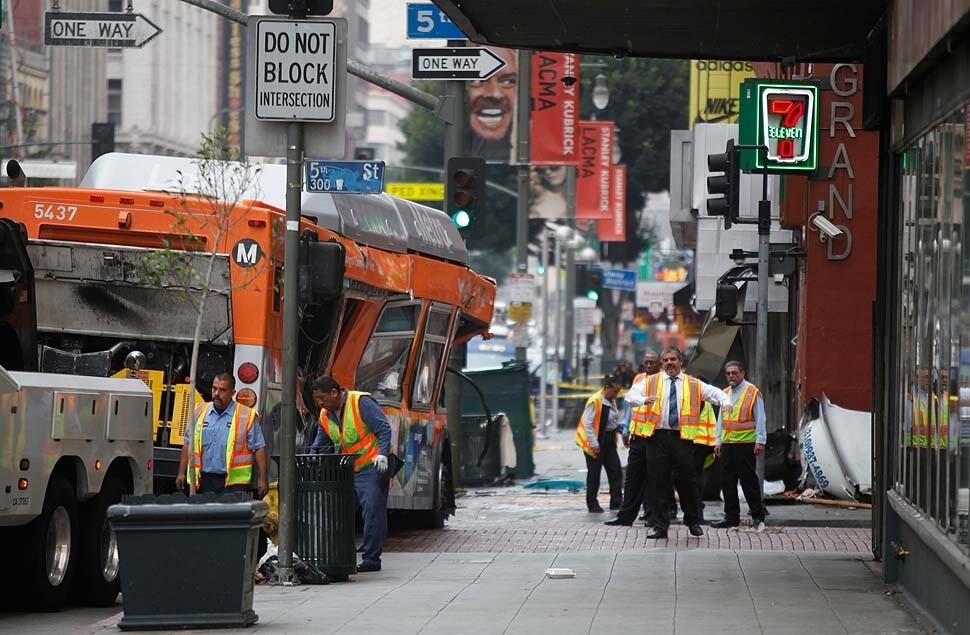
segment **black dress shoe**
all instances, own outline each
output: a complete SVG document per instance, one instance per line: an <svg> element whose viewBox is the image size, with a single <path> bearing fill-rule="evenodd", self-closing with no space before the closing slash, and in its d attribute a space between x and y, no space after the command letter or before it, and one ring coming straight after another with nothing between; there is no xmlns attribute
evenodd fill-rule
<svg viewBox="0 0 970 635"><path fill-rule="evenodd" d="M647 535L647 539L656 540L663 539L667 539L668 535L667 531L665 530L654 529L654 531Z"/></svg>
<svg viewBox="0 0 970 635"><path fill-rule="evenodd" d="M598 505L594 507L588 507L588 512L591 513L604 513L604 509Z"/></svg>
<svg viewBox="0 0 970 635"><path fill-rule="evenodd" d="M724 529L735 528L739 526L739 523L733 523L729 521L725 520L721 520L713 523L709 526L714 529Z"/></svg>
<svg viewBox="0 0 970 635"><path fill-rule="evenodd" d="M633 522L624 522L617 518L609 521L605 521L604 525L611 526L632 526Z"/></svg>
<svg viewBox="0 0 970 635"><path fill-rule="evenodd" d="M703 532L699 524L693 524L688 527L690 535L695 537L699 537L703 536Z"/></svg>
<svg viewBox="0 0 970 635"><path fill-rule="evenodd" d="M357 573L374 572L381 570L381 564L372 562L365 561L360 563L357 567Z"/></svg>

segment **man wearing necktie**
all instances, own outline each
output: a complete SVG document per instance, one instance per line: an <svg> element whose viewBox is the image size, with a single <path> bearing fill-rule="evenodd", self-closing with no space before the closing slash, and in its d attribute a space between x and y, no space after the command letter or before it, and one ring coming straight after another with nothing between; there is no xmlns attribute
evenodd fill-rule
<svg viewBox="0 0 970 635"><path fill-rule="evenodd" d="M675 468L683 481L682 496L686 496L684 522L692 536L698 537L704 535L699 523L695 473L693 465L693 442L700 428L703 402L708 402L722 407L731 405L727 393L682 372L684 355L677 347L669 347L662 352L661 361L664 372L648 377L646 382L635 384L625 398L631 407L631 433L647 439L646 453L648 493L651 509L661 510L672 487L672 475ZM663 539L667 537L669 520L665 514L654 514L655 531L647 536L651 539Z"/></svg>

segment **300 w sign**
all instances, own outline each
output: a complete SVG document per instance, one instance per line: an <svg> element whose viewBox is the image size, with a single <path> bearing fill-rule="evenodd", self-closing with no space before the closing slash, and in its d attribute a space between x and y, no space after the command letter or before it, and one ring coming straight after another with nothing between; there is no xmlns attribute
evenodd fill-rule
<svg viewBox="0 0 970 635"><path fill-rule="evenodd" d="M743 83L741 93L740 136L742 145L757 145L767 147L766 151L743 150L741 164L743 169L765 169L782 172L811 171L817 169L818 141L818 88L813 83L773 81L759 79L749 79Z"/></svg>

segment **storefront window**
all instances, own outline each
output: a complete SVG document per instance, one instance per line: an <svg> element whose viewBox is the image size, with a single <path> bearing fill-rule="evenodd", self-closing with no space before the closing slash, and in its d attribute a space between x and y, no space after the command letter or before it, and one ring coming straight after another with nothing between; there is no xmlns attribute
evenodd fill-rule
<svg viewBox="0 0 970 635"><path fill-rule="evenodd" d="M899 327L896 372L898 414L895 489L928 516L947 537L967 547L967 519L970 500L967 477L970 473L970 367L970 263L964 230L966 209L966 119L962 108L899 154L898 168L900 192Z"/></svg>

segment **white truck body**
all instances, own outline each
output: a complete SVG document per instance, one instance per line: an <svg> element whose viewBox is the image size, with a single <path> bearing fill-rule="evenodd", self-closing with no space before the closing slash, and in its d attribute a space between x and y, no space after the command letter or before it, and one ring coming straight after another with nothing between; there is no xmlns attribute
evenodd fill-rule
<svg viewBox="0 0 970 635"><path fill-rule="evenodd" d="M152 393L142 381L135 379L122 379L26 372L9 372L0 367L0 527L25 525L42 513L49 481L55 469L63 469L63 461L70 461L75 476L77 500L83 502L99 494L106 474L117 461L128 463L134 494L150 494L152 490Z"/></svg>

